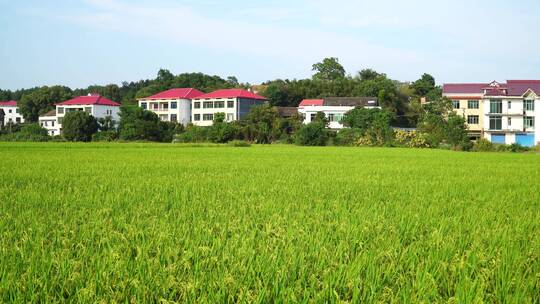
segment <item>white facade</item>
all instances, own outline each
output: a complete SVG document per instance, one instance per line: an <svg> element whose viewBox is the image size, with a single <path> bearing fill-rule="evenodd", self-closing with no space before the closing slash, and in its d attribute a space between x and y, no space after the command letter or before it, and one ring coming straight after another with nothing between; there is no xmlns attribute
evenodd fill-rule
<svg viewBox="0 0 540 304"><path fill-rule="evenodd" d="M356 106L327 106L311 105L306 106L300 106L297 111L304 116L304 124L307 124L313 121L316 116L317 112L323 112L328 120L329 122L328 127L332 129L343 129L344 127L341 121L347 112L354 109ZM372 109L376 108L380 109L382 107L376 106L364 106L364 108Z"/></svg>
<svg viewBox="0 0 540 304"><path fill-rule="evenodd" d="M529 92L522 97L508 96L494 96L484 97L484 106L483 110L484 116L484 122L485 138L495 143L513 144L516 143L527 146L540 144L540 97L532 92Z"/></svg>
<svg viewBox="0 0 540 304"><path fill-rule="evenodd" d="M153 112L157 114L162 121L175 122L180 123L186 126L191 120L191 99L161 99L157 100L153 99L139 99L139 107Z"/></svg>
<svg viewBox="0 0 540 304"><path fill-rule="evenodd" d="M114 122L118 122L120 118L119 114L120 110L120 106L114 106L96 104L92 104L88 105L56 105L56 116L39 116L39 122L42 127L48 130L50 136L52 136L61 134L62 126L62 121L65 115L70 112L75 111L84 111L93 116L97 119L106 117L110 116Z"/></svg>
<svg viewBox="0 0 540 304"><path fill-rule="evenodd" d="M230 122L239 120L249 113L249 111L253 106L266 104L266 100L259 99L231 97L225 97L221 98L201 98L192 100L192 124L199 126L210 126L213 124L213 120L216 113L225 113L225 122Z"/></svg>
<svg viewBox="0 0 540 304"><path fill-rule="evenodd" d="M0 105L0 109L2 109L3 110L5 114L4 119L4 126L8 124L9 123L17 124L22 123L26 122L25 121L23 117L19 112L19 110L18 106L14 105L13 106L9 105Z"/></svg>

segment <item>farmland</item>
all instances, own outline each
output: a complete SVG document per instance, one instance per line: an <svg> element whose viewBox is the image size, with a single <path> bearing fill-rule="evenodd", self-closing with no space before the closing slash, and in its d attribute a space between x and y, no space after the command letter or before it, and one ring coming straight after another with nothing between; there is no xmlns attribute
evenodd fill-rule
<svg viewBox="0 0 540 304"><path fill-rule="evenodd" d="M199 147L163 144L128 144L0 143L0 302L168 302L300 302L481 302L538 303L540 292L540 154L465 153L437 150L274 146L256 146L241 148L208 146Z"/></svg>

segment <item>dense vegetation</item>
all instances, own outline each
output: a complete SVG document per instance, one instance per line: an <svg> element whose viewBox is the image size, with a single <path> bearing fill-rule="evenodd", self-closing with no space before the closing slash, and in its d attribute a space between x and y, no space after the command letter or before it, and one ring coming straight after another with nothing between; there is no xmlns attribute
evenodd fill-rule
<svg viewBox="0 0 540 304"><path fill-rule="evenodd" d="M267 302L442 303L538 303L540 292L538 277L540 270L540 154L458 153L439 150L273 146L256 146L248 148L194 147L179 145L128 144L0 143L0 302L11 303L45 302L113 303L146 303L175 301L185 303Z"/></svg>

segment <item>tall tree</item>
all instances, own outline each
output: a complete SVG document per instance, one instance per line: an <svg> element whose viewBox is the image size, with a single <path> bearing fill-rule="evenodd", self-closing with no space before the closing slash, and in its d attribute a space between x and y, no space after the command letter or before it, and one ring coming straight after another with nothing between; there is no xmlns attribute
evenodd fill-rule
<svg viewBox="0 0 540 304"><path fill-rule="evenodd" d="M331 81L341 79L345 77L345 71L344 67L340 64L338 59L334 57L325 58L322 62L313 64L312 71L317 72L313 75L313 79L328 81Z"/></svg>
<svg viewBox="0 0 540 304"><path fill-rule="evenodd" d="M54 109L54 104L72 98L72 91L70 88L62 86L57 86L49 87L45 86L26 94L24 94L18 104L21 113L25 119L30 122L37 122L40 115Z"/></svg>
<svg viewBox="0 0 540 304"><path fill-rule="evenodd" d="M98 123L96 119L92 116L86 112L82 111L74 111L66 114L63 119L62 126L63 134L64 138L69 141L80 141L87 142L91 141L92 137L98 130Z"/></svg>

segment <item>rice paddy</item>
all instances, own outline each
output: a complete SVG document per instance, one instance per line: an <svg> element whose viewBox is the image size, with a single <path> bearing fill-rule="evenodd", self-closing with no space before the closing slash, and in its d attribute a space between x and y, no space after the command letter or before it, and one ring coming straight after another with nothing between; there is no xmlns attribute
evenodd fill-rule
<svg viewBox="0 0 540 304"><path fill-rule="evenodd" d="M502 303L538 303L540 299L540 154L465 153L437 150L275 146L254 146L247 148L144 144L0 143L0 302L161 303L267 302Z"/></svg>

